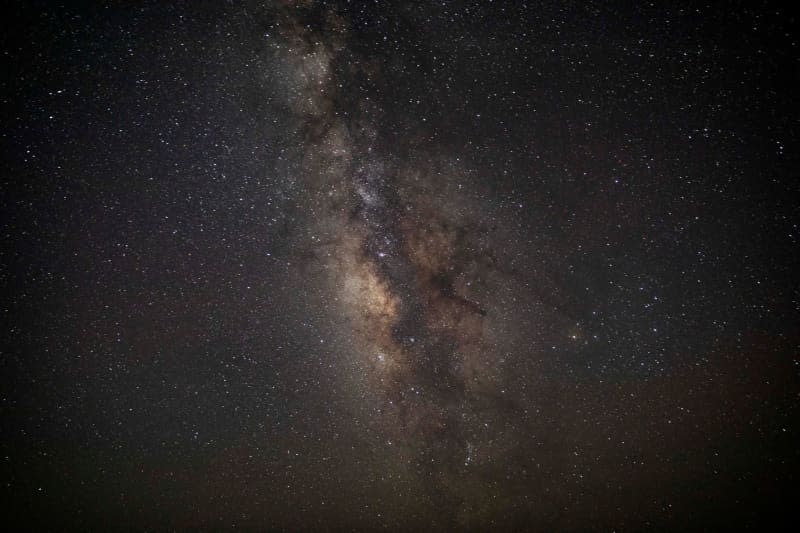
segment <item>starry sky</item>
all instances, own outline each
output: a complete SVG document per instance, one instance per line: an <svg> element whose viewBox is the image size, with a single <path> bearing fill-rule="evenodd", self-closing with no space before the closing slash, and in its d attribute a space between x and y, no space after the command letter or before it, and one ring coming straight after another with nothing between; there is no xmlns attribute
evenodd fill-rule
<svg viewBox="0 0 800 533"><path fill-rule="evenodd" d="M775 4L456 1L275 1L25 2L6 23L3 48L0 220L3 337L0 364L0 471L5 519L32 529L462 530L685 530L754 528L789 517L798 496L800 375L797 20Z"/></svg>

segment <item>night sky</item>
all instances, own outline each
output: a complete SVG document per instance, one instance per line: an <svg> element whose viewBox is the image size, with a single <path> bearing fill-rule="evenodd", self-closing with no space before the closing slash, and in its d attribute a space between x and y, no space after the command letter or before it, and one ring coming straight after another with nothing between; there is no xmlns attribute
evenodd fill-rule
<svg viewBox="0 0 800 533"><path fill-rule="evenodd" d="M471 530L680 530L756 528L793 517L798 499L800 375L800 188L797 23L791 12L752 2L702 3L440 1L188 2L22 2L4 22L0 196L2 319L0 442L3 520L26 529Z"/></svg>

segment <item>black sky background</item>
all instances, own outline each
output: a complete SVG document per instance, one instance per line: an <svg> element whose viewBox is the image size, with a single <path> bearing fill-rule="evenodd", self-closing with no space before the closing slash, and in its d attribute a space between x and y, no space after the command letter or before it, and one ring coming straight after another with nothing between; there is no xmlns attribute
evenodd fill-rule
<svg viewBox="0 0 800 533"><path fill-rule="evenodd" d="M5 520L25 529L139 529L414 530L746 529L791 520L797 495L798 313L797 30L794 15L776 5L755 3L646 5L543 2L147 2L131 4L29 2L15 6L3 32L1 253L3 335L0 437ZM369 281L373 271L386 291L402 309L386 339L375 316L347 299L340 280ZM379 374L374 347L404 355L395 374ZM315 52L324 68L317 90L305 59ZM375 256L387 237L395 241L387 259Z"/></svg>

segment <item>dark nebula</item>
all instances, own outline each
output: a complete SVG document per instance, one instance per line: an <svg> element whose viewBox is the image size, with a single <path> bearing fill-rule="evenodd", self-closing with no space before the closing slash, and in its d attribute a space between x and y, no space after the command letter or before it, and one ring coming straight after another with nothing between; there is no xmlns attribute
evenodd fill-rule
<svg viewBox="0 0 800 533"><path fill-rule="evenodd" d="M621 530L760 530L790 521L797 494L800 319L797 110L798 37L795 18L777 6L494 2L371 2L284 0L268 2L139 2L136 6L35 2L18 6L3 38L3 171L0 198L3 227L2 469L4 516L13 529L52 530Z"/></svg>

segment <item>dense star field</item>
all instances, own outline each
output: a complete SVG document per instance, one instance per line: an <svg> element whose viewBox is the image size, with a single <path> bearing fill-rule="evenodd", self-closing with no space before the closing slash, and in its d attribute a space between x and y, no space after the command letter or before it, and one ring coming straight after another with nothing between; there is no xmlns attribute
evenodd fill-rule
<svg viewBox="0 0 800 533"><path fill-rule="evenodd" d="M715 4L461 1L285 1L258 2L23 3L6 22L3 41L1 213L2 336L0 426L4 521L29 529L474 530L681 530L757 528L789 518L798 499L800 372L798 37L796 19L773 4Z"/></svg>

